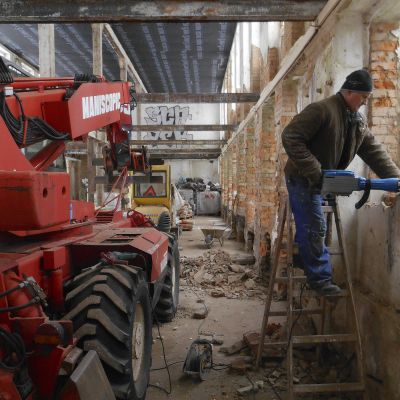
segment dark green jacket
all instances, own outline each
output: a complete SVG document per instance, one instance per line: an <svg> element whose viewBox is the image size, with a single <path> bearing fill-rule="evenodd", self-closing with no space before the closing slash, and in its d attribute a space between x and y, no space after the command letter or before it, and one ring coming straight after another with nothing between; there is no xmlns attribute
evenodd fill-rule
<svg viewBox="0 0 400 400"><path fill-rule="evenodd" d="M400 178L400 171L383 148L374 138L361 114L350 112L341 94L338 93L324 100L310 104L291 121L284 130L282 136L283 145L289 157L284 171L287 176L307 178L312 185L318 183L321 177L321 169L346 169L356 154L381 178L396 177Z"/></svg>

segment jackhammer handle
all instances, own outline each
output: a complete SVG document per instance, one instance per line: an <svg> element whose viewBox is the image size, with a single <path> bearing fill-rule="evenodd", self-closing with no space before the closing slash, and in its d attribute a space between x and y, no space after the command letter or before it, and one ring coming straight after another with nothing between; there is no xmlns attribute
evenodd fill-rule
<svg viewBox="0 0 400 400"><path fill-rule="evenodd" d="M390 192L398 192L400 191L399 184L399 179L397 178L388 178L386 179L372 179L370 180L371 184L371 189L376 190L382 190Z"/></svg>
<svg viewBox="0 0 400 400"><path fill-rule="evenodd" d="M365 187L367 188L365 189L363 195L359 201L355 204L355 208L358 209L360 209L367 201L369 197L371 189L370 185L369 187Z"/></svg>

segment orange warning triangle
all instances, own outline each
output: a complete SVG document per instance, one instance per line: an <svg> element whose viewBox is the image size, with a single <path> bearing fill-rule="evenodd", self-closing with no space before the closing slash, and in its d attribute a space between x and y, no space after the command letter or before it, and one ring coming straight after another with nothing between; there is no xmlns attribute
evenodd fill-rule
<svg viewBox="0 0 400 400"><path fill-rule="evenodd" d="M156 193L152 185L145 191L144 195L147 196L156 196Z"/></svg>

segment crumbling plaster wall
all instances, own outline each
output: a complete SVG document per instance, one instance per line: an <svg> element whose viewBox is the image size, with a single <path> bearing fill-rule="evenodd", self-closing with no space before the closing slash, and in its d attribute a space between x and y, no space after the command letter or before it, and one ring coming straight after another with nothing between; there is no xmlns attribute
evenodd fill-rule
<svg viewBox="0 0 400 400"><path fill-rule="evenodd" d="M360 198L360 194L354 194L348 198L340 198L339 202L345 238L345 242L356 290L357 309L360 317L367 377L367 385L370 398L388 399L397 398L400 392L400 383L397 366L400 347L400 321L398 314L400 303L400 273L399 250L400 238L399 219L400 207L397 201L392 208L382 204L382 193L373 193L368 204L358 211L354 209L355 202ZM366 117L375 136L386 148L394 160L399 166L399 81L398 34L399 22L392 23L370 20L373 13L365 14L351 7L339 13L333 24L324 27L327 31L321 41L315 41L307 50L304 57L305 73L298 78L300 99L297 101L301 108L310 102L324 98L336 92L340 87L348 73L359 68L368 67L374 80L375 89L370 101L368 109L364 107L360 110ZM364 163L357 157L348 168L363 176L373 176ZM336 323L340 325L344 322L343 315L336 313ZM342 280L342 276L337 276L338 283Z"/></svg>
<svg viewBox="0 0 400 400"><path fill-rule="evenodd" d="M348 74L354 70L367 67L373 76L375 89L368 107L360 110L366 117L373 133L389 152L396 163L400 166L399 49L399 8L394 0L373 1L359 2L353 1L327 20L294 68L277 87L265 106L259 109L254 119L254 169L256 190L254 221L244 221L244 231L249 224L255 230L253 250L261 270L268 268L271 244L275 235L277 209L282 180L281 168L284 158L280 140L280 134L294 112L299 112L311 102L322 99L337 92ZM400 391L400 382L397 365L400 348L400 320L398 316L400 308L400 229L399 225L400 209L399 200L390 208L382 204L382 193L373 193L367 205L357 212L353 207L362 194L356 193L349 197L339 199L346 245L356 291L356 299L364 342L368 392L371 398L384 399L396 399ZM269 24L265 23L259 26L259 47L252 51L260 53L259 69L252 68L252 79L259 79L261 89L272 80L281 63L286 51L294 44L293 26L288 23L280 26L280 38L269 43ZM235 216L235 194L233 182L238 182L238 145L242 140L239 133L222 157L227 168L231 184L224 187L226 208ZM357 156L348 168L363 176L371 176L371 172ZM336 312L336 324L344 323L344 316ZM284 36L288 32L292 35L291 39ZM342 277L337 275L337 280L341 283Z"/></svg>
<svg viewBox="0 0 400 400"><path fill-rule="evenodd" d="M398 316L400 296L400 271L399 250L400 238L399 219L400 207L397 201L391 208L382 204L382 193L374 193L366 206L361 210L355 212L354 205L361 195L356 193L348 198L340 198L339 203L352 276L355 282L357 310L360 316L368 390L370 398L389 399L398 398L400 391L400 382L397 368L400 345L400 320ZM298 105L300 109L310 102L318 100L337 92L347 75L353 70L368 67L374 80L375 89L368 106L360 110L366 117L375 136L384 146L399 166L399 160L399 48L398 35L399 22L391 23L371 20L372 13L367 15L351 8L340 12L334 22L329 22L324 28L326 32L306 50L302 65L297 66L300 73L305 70L303 75L297 76L294 70L291 75L299 82L298 91L299 96ZM373 176L369 169L357 156L348 168L363 176ZM338 326L345 322L345 317L338 312L335 315ZM341 274L336 274L337 281L342 282ZM338 262L333 259L335 265L339 267Z"/></svg>
<svg viewBox="0 0 400 400"><path fill-rule="evenodd" d="M398 370L398 356L400 352L400 320L399 316L400 304L400 226L400 203L397 199L392 207L384 206L381 193L374 193L369 202L358 214L358 236L356 265L358 282L358 302L363 333L367 374L372 379L368 380L372 398L396 398L400 392L400 382ZM400 97L399 82L399 48L400 18L393 22L380 19L371 22L369 39L370 55L370 66L375 85L369 108L369 121L372 132L386 148L394 160L399 165L400 114L399 101Z"/></svg>

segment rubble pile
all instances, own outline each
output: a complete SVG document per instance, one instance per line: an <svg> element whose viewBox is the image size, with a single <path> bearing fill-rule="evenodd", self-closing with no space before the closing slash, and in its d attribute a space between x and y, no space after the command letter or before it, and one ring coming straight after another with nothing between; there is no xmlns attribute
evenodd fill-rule
<svg viewBox="0 0 400 400"><path fill-rule="evenodd" d="M177 213L179 218L180 219L179 224L182 228L185 231L189 231L193 229L194 222L193 219L193 211L190 205L186 200L183 205L180 208Z"/></svg>
<svg viewBox="0 0 400 400"><path fill-rule="evenodd" d="M345 354L342 349L331 346L325 346L321 348L322 353L319 359L316 345L304 345L296 347L293 351L293 383L298 384L323 384L354 381L354 370L355 354ZM268 324L264 343L278 343L274 346L265 346L261 361L263 377L264 387L269 386L280 392L287 391L286 347L279 344L287 340L287 324L272 323ZM242 339L227 347L221 347L218 351L234 358L229 363L231 371L244 376L249 371L253 371L258 350L260 338L259 332L245 332ZM237 389L240 395L252 393L251 387ZM341 397L332 396L326 399L337 400ZM316 399L316 397L307 397L307 400ZM307 330L308 326L301 328Z"/></svg>
<svg viewBox="0 0 400 400"><path fill-rule="evenodd" d="M201 191L207 191L205 190L216 191L221 192L222 191L219 183L215 183L209 180L207 184L206 185L203 179L199 177L192 178L186 177L180 177L176 185L178 189L191 189L196 192Z"/></svg>
<svg viewBox="0 0 400 400"><path fill-rule="evenodd" d="M256 296L264 299L266 290L261 281L256 275L252 266L246 265L234 264L229 254L221 250L209 250L201 256L193 258L187 257L181 257L181 281L183 285L187 284L193 287L201 288L206 290L208 294L214 297L239 298L253 297Z"/></svg>
<svg viewBox="0 0 400 400"><path fill-rule="evenodd" d="M178 216L181 220L193 218L193 212L192 208L188 202L186 201L185 201L178 211Z"/></svg>

